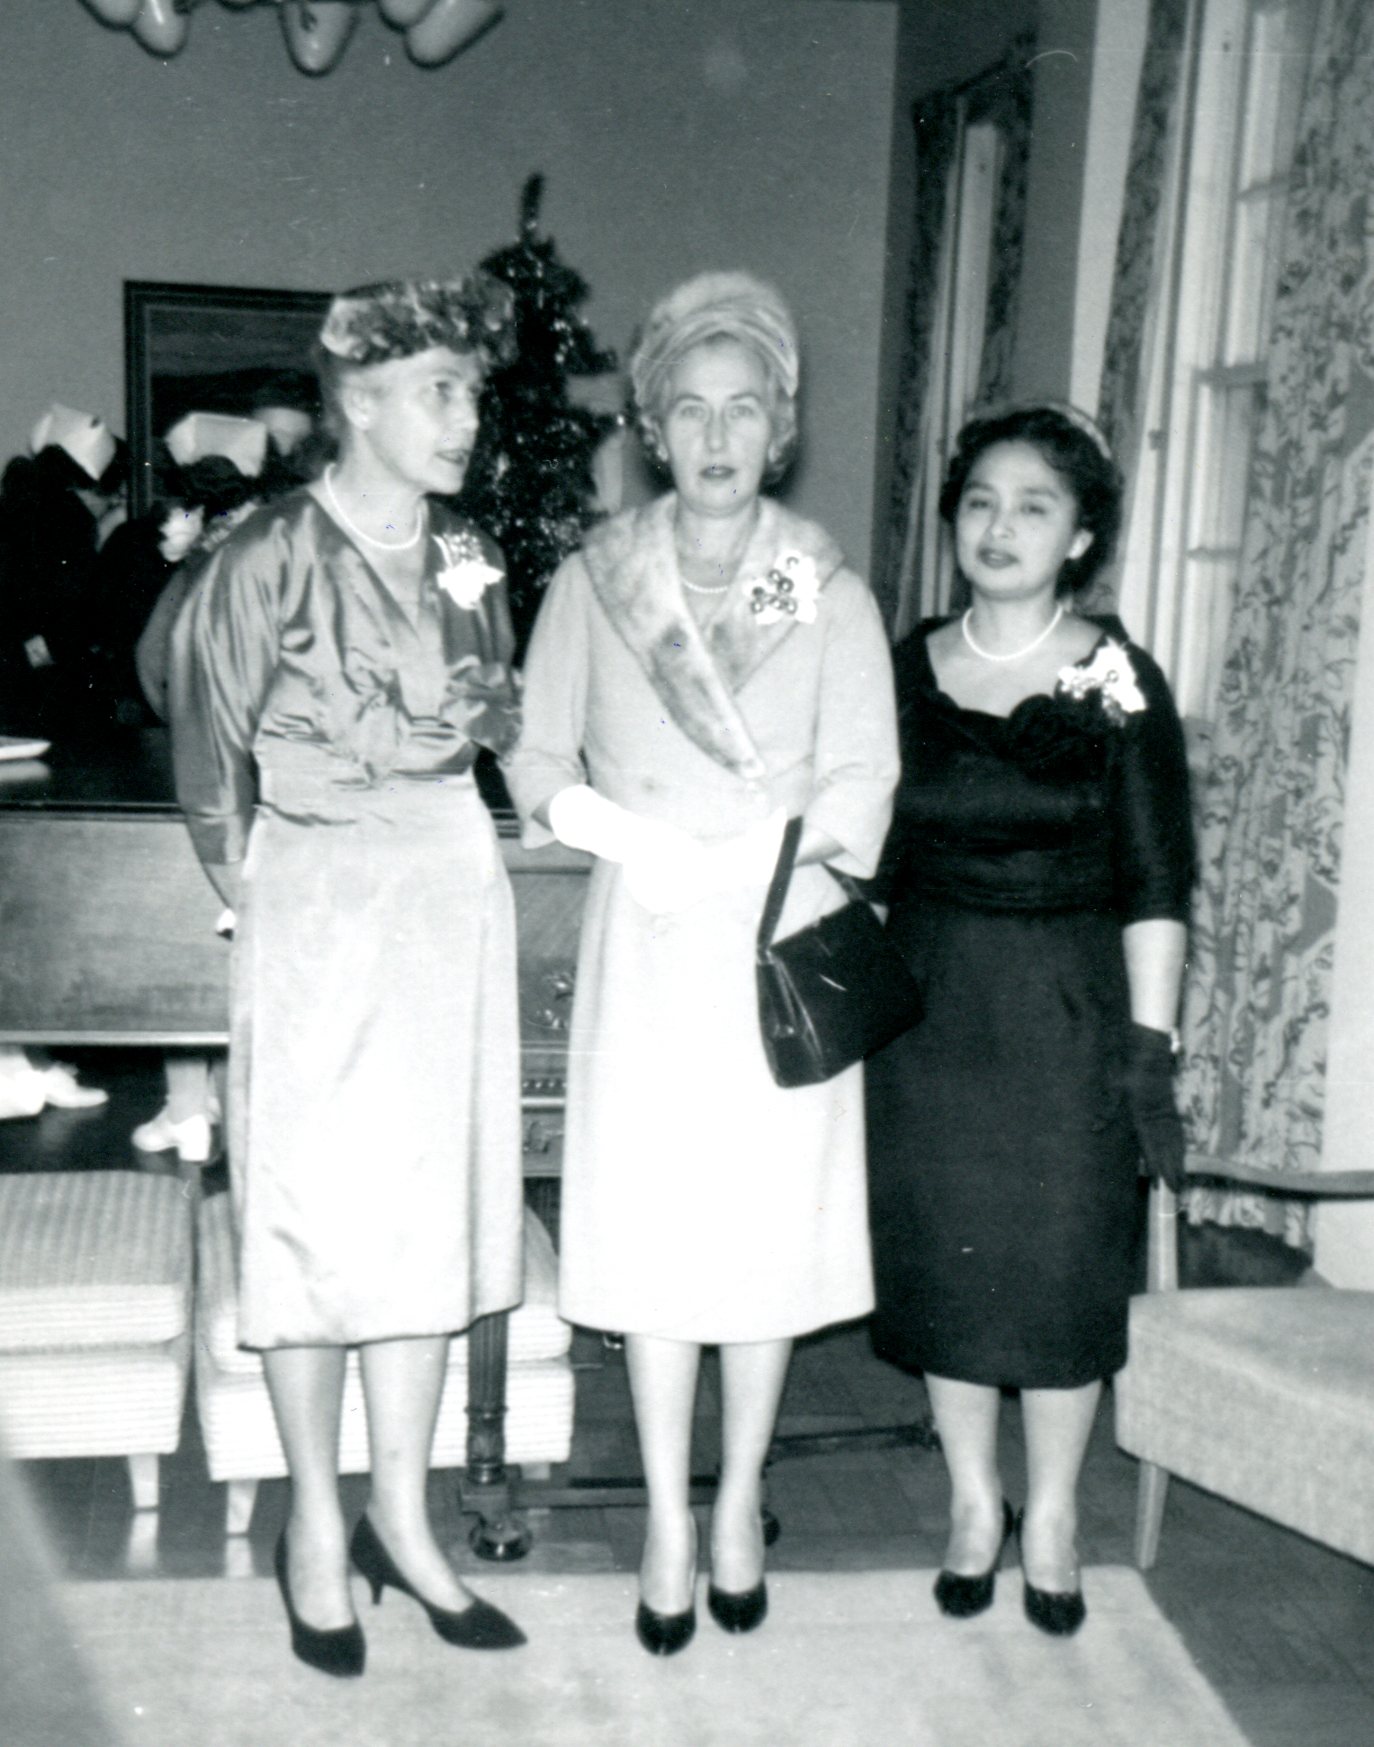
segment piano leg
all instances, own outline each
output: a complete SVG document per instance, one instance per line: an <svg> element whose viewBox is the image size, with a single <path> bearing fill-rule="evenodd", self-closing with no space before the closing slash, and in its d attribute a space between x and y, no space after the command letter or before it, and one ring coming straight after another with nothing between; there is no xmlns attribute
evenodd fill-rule
<svg viewBox="0 0 1374 1747"><path fill-rule="evenodd" d="M468 1334L469 1360L467 1466L459 1481L460 1509L478 1515L469 1542L480 1558L507 1563L524 1557L531 1544L531 1534L522 1519L512 1511L510 1478L505 1463L505 1435L508 1313L503 1312L477 1319Z"/></svg>

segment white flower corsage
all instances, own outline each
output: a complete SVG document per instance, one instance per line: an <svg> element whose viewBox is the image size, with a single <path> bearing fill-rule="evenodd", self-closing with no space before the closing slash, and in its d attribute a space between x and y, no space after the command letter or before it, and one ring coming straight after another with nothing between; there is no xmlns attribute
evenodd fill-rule
<svg viewBox="0 0 1374 1747"><path fill-rule="evenodd" d="M435 542L439 548L443 566L437 577L438 584L461 609L470 610L477 606L485 590L503 577L504 572L486 560L480 540L471 532L434 534Z"/></svg>
<svg viewBox="0 0 1374 1747"><path fill-rule="evenodd" d="M189 507L176 507L168 511L159 529L159 553L167 563L176 564L192 549L200 537L204 526L204 508L200 504Z"/></svg>
<svg viewBox="0 0 1374 1747"><path fill-rule="evenodd" d="M1058 688L1065 696L1082 700L1095 693L1099 695L1104 713L1117 727L1124 723L1126 716L1143 711L1147 706L1127 651L1122 645L1109 639L1102 643L1087 665L1072 665L1062 668L1057 677Z"/></svg>
<svg viewBox="0 0 1374 1747"><path fill-rule="evenodd" d="M747 579L741 584L760 625L768 625L787 617L795 618L799 623L813 623L817 616L817 602L820 591L820 581L814 560L805 554L793 551L781 554L763 580Z"/></svg>

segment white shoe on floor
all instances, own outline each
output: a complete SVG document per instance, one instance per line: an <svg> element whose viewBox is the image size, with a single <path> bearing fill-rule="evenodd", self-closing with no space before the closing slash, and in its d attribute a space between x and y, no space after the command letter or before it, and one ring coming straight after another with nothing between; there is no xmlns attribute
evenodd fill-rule
<svg viewBox="0 0 1374 1747"><path fill-rule="evenodd" d="M100 1104L108 1104L111 1095L102 1087L84 1087L77 1078L77 1070L64 1062L50 1062L43 1068L25 1059L22 1066L10 1066L2 1077L6 1088L20 1099L40 1099L39 1110L47 1103L58 1109L93 1109Z"/></svg>
<svg viewBox="0 0 1374 1747"><path fill-rule="evenodd" d="M170 1117L168 1107L164 1106L155 1116L135 1129L131 1137L134 1146L144 1152L161 1152L175 1148L181 1160L188 1163L204 1164L209 1162L211 1155L211 1125L208 1116L198 1112L177 1122Z"/></svg>
<svg viewBox="0 0 1374 1747"><path fill-rule="evenodd" d="M12 1118L26 1118L38 1115L43 1109L45 1100L42 1090L31 1073L18 1074L6 1073L0 1076L0 1120Z"/></svg>
<svg viewBox="0 0 1374 1747"><path fill-rule="evenodd" d="M95 1108L108 1102L109 1094L104 1088L81 1085L77 1078L77 1070L68 1064L53 1062L44 1067L34 1067L30 1070L42 1091L44 1102L56 1108L71 1109Z"/></svg>

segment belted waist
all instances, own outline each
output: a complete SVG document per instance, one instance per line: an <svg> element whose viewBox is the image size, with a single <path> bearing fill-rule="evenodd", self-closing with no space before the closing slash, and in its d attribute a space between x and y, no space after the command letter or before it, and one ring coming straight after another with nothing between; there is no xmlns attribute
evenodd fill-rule
<svg viewBox="0 0 1374 1747"><path fill-rule="evenodd" d="M284 766L272 765L259 769L258 798L260 807L292 819L340 824L365 817L387 817L402 812L412 817L432 812L451 812L455 803L471 799L481 803L470 764L462 770L434 771L392 771L370 780L360 773L331 771L327 765L318 762Z"/></svg>

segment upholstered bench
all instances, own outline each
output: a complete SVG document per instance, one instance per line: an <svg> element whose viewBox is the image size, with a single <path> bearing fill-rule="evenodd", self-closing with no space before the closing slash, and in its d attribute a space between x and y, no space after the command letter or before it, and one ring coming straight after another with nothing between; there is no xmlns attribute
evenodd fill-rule
<svg viewBox="0 0 1374 1747"><path fill-rule="evenodd" d="M218 1194L205 1198L199 1213L195 1337L195 1389L198 1413L211 1479L228 1482L228 1533L247 1532L259 1479L285 1475L286 1467L258 1354L238 1346L236 1274L229 1196ZM505 1460L530 1468L567 1461L571 1445L574 1387L570 1356L571 1330L556 1314L557 1261L549 1236L533 1213L525 1210L525 1300L509 1317L506 1385ZM452 1340L431 1460L435 1468L461 1468L467 1461L468 1340ZM340 1472L364 1472L370 1467L365 1412L357 1354L348 1356L340 1440Z"/></svg>
<svg viewBox="0 0 1374 1747"><path fill-rule="evenodd" d="M1132 1300L1128 1364L1115 1380L1116 1437L1121 1448L1142 1459L1142 1474L1136 1556L1144 1568L1154 1563L1168 1475L1176 1475L1363 1561L1374 1563L1374 1292L1341 1289L1264 1287L1159 1291Z"/></svg>
<svg viewBox="0 0 1374 1747"><path fill-rule="evenodd" d="M193 1224L188 1190L176 1177L121 1170L0 1174L0 1433L11 1457L126 1456L137 1509L157 1509L159 1457L178 1446L189 1363Z"/></svg>

